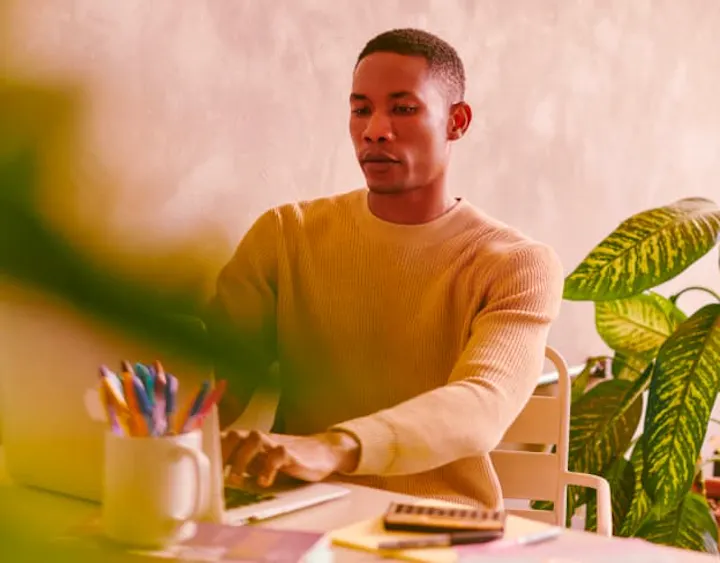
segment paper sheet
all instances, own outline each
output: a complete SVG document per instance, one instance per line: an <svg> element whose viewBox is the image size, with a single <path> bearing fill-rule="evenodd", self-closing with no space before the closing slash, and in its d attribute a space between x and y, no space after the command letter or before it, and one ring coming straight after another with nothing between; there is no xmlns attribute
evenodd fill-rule
<svg viewBox="0 0 720 563"><path fill-rule="evenodd" d="M331 532L329 536L332 542L336 545L372 552L376 552L388 557L422 563L455 563L460 560L461 552L459 548L432 548L396 551L379 550L377 546L382 541L387 541L391 539L408 539L422 534L407 532L393 532L385 530L382 521L382 517L362 521L350 526ZM533 533L549 528L547 524L523 520L521 529L512 523L518 520L509 519L505 530L505 539L512 539L529 533ZM424 500L417 503L424 505L465 507L451 503L428 500ZM476 549L480 546L471 546Z"/></svg>
<svg viewBox="0 0 720 563"><path fill-rule="evenodd" d="M610 562L635 563L673 563L679 560L675 551L638 539L607 538L593 534L567 530L558 539L532 546L517 546L498 548L491 543L443 548L436 548L396 551L381 551L376 547L382 540L410 538L418 534L406 532L389 532L384 529L381 517L376 517L329 533L330 540L336 545L379 553L384 556L421 563L606 563ZM503 543L518 537L548 529L548 524L510 517L507 521ZM418 503L423 505L452 506L451 502L425 501Z"/></svg>
<svg viewBox="0 0 720 563"><path fill-rule="evenodd" d="M460 563L606 563L610 562L625 563L673 563L679 560L675 552L639 539L630 539L590 537L573 534L566 534L560 540L534 546L515 547L493 553L492 550L485 550L480 546L476 546L474 551L468 546L458 549Z"/></svg>

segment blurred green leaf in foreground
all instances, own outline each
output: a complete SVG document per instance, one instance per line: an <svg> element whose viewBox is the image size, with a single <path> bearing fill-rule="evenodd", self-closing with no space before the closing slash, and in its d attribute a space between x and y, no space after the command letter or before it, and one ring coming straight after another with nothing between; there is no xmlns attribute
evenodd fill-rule
<svg viewBox="0 0 720 563"><path fill-rule="evenodd" d="M203 305L195 292L161 288L135 280L106 264L102 264L81 247L84 241L74 242L58 228L52 225L47 216L47 198L40 196L51 194L50 200L62 199L72 188L69 171L77 164L74 160L77 145L76 124L82 98L73 90L14 80L0 70L0 299L11 299L17 289L43 293L55 300L60 299L82 313L100 321L129 339L157 349L159 356L169 355L202 366L213 365L224 373L243 374L242 386L251 388L265 383L265 369L258 369L256 351L261 348L249 337L245 338L221 324L213 327L213 337L209 339L196 321L203 314ZM0 483L0 561L95 561L97 553L83 553L47 542L47 531L39 521L30 529L26 524L35 518L17 513L17 503L10 502L14 489L8 483ZM0 40L7 20L2 17L8 3L0 0ZM114 560L108 553L103 560ZM117 560L128 561L127 554Z"/></svg>
<svg viewBox="0 0 720 563"><path fill-rule="evenodd" d="M226 326L213 326L213 339L205 338L197 323L187 321L188 317L197 318L203 315L202 304L194 293L155 287L134 280L101 264L75 245L47 220L39 208L39 188L65 191L72 185L64 172L71 169L75 141L74 126L79 100L72 92L56 91L0 77L0 233L0 274L12 285L42 291L65 300L81 311L102 321L133 339L155 347L159 353L167 353L201 365L213 364L225 373L262 374L264 370L254 369L256 343L235 333ZM255 386L260 381L242 381L243 385Z"/></svg>

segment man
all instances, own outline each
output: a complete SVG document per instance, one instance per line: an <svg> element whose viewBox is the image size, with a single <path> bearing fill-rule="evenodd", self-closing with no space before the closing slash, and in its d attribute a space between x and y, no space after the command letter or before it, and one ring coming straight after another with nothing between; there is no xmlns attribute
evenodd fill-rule
<svg viewBox="0 0 720 563"><path fill-rule="evenodd" d="M492 507L502 505L501 490L488 456L528 400L541 373L548 330L560 307L563 282L562 268L554 251L480 212L463 199L451 197L446 181L451 144L465 135L473 114L464 99L464 68L455 50L441 39L418 29L388 31L369 41L358 57L351 84L349 130L368 188L313 201L281 206L264 213L253 225L220 275L213 309L251 341L263 343L252 351L262 369L278 361L283 392L278 409L278 434L228 432L223 441L223 456L236 475L254 474L261 485L271 485L280 473L309 482L331 477L395 491ZM230 421L242 412L253 390L231 379L232 400Z"/></svg>

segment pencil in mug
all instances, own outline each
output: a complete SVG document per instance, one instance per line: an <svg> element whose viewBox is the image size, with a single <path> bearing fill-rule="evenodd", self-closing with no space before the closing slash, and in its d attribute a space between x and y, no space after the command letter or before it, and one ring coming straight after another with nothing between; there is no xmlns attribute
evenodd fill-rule
<svg viewBox="0 0 720 563"><path fill-rule="evenodd" d="M164 368L162 364L159 360L156 360L150 368L153 375L157 383L159 380L163 386L167 384L167 377Z"/></svg>
<svg viewBox="0 0 720 563"><path fill-rule="evenodd" d="M124 392L122 383L119 377L113 372L105 366L101 364L99 371L100 378L102 385L107 388L108 398L114 404L123 411L127 411L127 404L125 400Z"/></svg>
<svg viewBox="0 0 720 563"><path fill-rule="evenodd" d="M121 426L113 405L109 401L105 387L101 387L100 392L100 397L108 419L112 432L116 435L123 436L124 432Z"/></svg>
<svg viewBox="0 0 720 563"><path fill-rule="evenodd" d="M159 361L156 361L154 366L150 367L154 380L154 403L152 408L153 430L153 434L157 436L161 436L165 433L167 428L166 415L166 392L165 388L167 383L167 379L162 366Z"/></svg>
<svg viewBox="0 0 720 563"><path fill-rule="evenodd" d="M133 387L139 411L146 422L147 430L147 434L152 434L153 425L152 412L152 403L149 397L146 389L140 377L136 375L132 375Z"/></svg>
<svg viewBox="0 0 720 563"><path fill-rule="evenodd" d="M151 371L145 365L140 362L136 362L134 367L135 373L140 379L145 390L150 406L154 405L155 394L154 389L155 383L155 379Z"/></svg>
<svg viewBox="0 0 720 563"><path fill-rule="evenodd" d="M185 425L193 414L202 406L202 403L209 387L209 381L204 381L197 392L191 395L186 404L185 408L181 413L176 422L175 429L175 433L178 434L184 431Z"/></svg>
<svg viewBox="0 0 720 563"><path fill-rule="evenodd" d="M122 436L124 433L117 416L114 405L113 405L109 396L108 387L102 379L99 389L99 397L107 417L111 430L115 435Z"/></svg>
<svg viewBox="0 0 720 563"><path fill-rule="evenodd" d="M100 367L100 397L107 409L112 409L114 415L120 427L125 435L129 435L129 431L128 418L129 410L125 399L120 380L116 374L104 366ZM112 416L108 413L109 418Z"/></svg>
<svg viewBox="0 0 720 563"><path fill-rule="evenodd" d="M217 383L207 396L204 401L201 407L187 422L183 430L187 432L195 430L201 427L205 419L213 407L218 404L226 388L226 380L220 380Z"/></svg>
<svg viewBox="0 0 720 563"><path fill-rule="evenodd" d="M148 432L147 425L139 407L135 392L132 367L126 360L121 363L123 368L121 377L126 400L128 407L129 427L131 436L147 436Z"/></svg>
<svg viewBox="0 0 720 563"><path fill-rule="evenodd" d="M169 373L166 374L165 397L165 434L171 434L173 431L173 421L177 405L178 381L176 377Z"/></svg>

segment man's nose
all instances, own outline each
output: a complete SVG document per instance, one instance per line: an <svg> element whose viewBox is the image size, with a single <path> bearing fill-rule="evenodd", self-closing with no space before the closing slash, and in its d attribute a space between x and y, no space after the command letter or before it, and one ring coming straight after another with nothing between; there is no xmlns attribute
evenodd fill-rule
<svg viewBox="0 0 720 563"><path fill-rule="evenodd" d="M378 142L389 141L394 138L394 134L392 126L392 121L388 116L383 114L380 112L375 112L369 117L363 136L366 142Z"/></svg>

